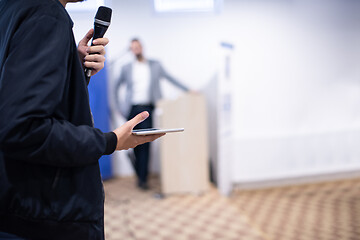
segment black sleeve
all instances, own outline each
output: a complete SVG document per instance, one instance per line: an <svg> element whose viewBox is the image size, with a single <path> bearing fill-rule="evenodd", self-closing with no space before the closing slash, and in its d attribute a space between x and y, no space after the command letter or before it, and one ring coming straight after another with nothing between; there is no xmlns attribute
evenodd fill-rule
<svg viewBox="0 0 360 240"><path fill-rule="evenodd" d="M115 151L117 144L117 137L115 133L113 132L107 132L109 133L105 133L106 141L106 149L104 153L105 155L109 155L113 153Z"/></svg>
<svg viewBox="0 0 360 240"><path fill-rule="evenodd" d="M0 78L0 148L5 158L25 161L37 164L65 167L76 167L96 163L103 154L108 154L115 150L116 144L116 136L104 134L100 130L86 125L76 126L68 121L54 116L54 112L60 104L64 96L64 89L66 88L67 70L69 63L69 54L73 43L69 34L71 29L63 19L58 19L52 16L45 15L24 22L13 35L8 51L8 55L2 67Z"/></svg>

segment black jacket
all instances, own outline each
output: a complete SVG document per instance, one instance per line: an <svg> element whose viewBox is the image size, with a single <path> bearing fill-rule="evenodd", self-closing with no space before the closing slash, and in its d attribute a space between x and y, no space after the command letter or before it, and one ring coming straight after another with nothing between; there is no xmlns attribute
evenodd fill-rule
<svg viewBox="0 0 360 240"><path fill-rule="evenodd" d="M0 231L12 233L30 239L104 239L103 218L103 206L104 196L98 161L102 155L112 153L116 145L116 136L112 133L104 133L93 127L89 103L87 87L72 30L73 23L66 11L58 0L0 0Z"/></svg>

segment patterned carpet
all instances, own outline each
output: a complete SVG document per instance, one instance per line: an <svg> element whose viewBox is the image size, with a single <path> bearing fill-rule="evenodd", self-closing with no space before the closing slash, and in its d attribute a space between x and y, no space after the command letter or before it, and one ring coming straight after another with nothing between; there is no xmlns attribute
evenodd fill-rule
<svg viewBox="0 0 360 240"><path fill-rule="evenodd" d="M135 178L117 178L105 182L104 186L106 194L105 211L105 232L107 240L223 240L347 240L360 240L360 179L318 184L249 191L234 191L230 198L225 198L220 195L215 188L202 195L172 195L162 199L158 194L160 191L158 178L152 178L150 182L152 189L146 192L138 190L135 186Z"/></svg>
<svg viewBox="0 0 360 240"><path fill-rule="evenodd" d="M268 240L360 240L360 179L349 180L308 185L296 186L253 191L236 191L231 198L233 203L237 205L241 212L249 218L252 225L257 227L266 234Z"/></svg>

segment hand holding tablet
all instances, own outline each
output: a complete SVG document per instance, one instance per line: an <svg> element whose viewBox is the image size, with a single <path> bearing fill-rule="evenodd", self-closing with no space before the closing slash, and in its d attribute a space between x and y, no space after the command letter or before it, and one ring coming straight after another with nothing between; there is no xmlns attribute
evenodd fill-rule
<svg viewBox="0 0 360 240"><path fill-rule="evenodd" d="M184 130L184 128L166 129L160 129L153 128L149 129L140 129L134 130L131 132L135 135L150 135L157 134L168 133L179 132L183 132Z"/></svg>

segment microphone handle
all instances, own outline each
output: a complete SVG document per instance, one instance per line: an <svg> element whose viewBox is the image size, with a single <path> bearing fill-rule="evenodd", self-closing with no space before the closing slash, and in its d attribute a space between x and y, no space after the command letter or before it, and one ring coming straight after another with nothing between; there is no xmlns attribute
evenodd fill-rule
<svg viewBox="0 0 360 240"><path fill-rule="evenodd" d="M94 35L91 44L91 46L94 46L93 41L94 39L101 38L103 37L108 28L108 26L101 25L96 23L94 23ZM87 82L88 83L90 79L92 70L91 68L85 68L85 75ZM89 53L92 54L96 54L94 53Z"/></svg>

